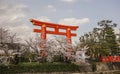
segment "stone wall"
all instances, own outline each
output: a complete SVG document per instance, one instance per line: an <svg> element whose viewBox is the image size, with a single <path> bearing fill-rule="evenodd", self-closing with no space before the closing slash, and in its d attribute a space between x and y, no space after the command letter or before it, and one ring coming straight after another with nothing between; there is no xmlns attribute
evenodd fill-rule
<svg viewBox="0 0 120 74"><path fill-rule="evenodd" d="M111 63L96 63L96 71L103 71L116 70L120 70L120 62L113 63L109 62Z"/></svg>
<svg viewBox="0 0 120 74"><path fill-rule="evenodd" d="M120 74L120 70L114 70L110 71L105 71L93 72L80 72L82 73L78 72L74 73L66 72L57 72L45 73L21 73L24 74Z"/></svg>
<svg viewBox="0 0 120 74"><path fill-rule="evenodd" d="M120 62L110 63L96 62L97 63L93 63L88 65L83 64L79 65L79 73L75 73L76 74L120 74ZM72 74L72 73L71 72L71 74ZM74 73L73 73L73 74L74 74Z"/></svg>

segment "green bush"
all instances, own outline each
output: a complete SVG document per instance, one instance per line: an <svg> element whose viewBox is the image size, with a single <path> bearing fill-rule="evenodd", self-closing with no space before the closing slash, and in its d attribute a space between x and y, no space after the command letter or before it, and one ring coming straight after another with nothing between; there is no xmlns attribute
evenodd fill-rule
<svg viewBox="0 0 120 74"><path fill-rule="evenodd" d="M60 55L56 55L53 57L54 61L55 62L64 62L64 57Z"/></svg>
<svg viewBox="0 0 120 74"><path fill-rule="evenodd" d="M43 64L35 63L22 63L18 65L7 65L9 66L1 65L0 68L0 74L8 74L23 73L35 73L38 72L36 73L41 72L75 72L79 70L77 69L79 69L77 65L73 64L61 63L41 63Z"/></svg>

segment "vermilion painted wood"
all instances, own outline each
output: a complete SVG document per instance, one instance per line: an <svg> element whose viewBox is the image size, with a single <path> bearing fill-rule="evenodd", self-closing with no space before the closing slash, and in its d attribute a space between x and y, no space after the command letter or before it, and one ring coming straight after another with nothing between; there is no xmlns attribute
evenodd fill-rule
<svg viewBox="0 0 120 74"><path fill-rule="evenodd" d="M71 29L69 27L66 32L67 32L66 36L67 36L68 43L71 44L72 43L71 40Z"/></svg>
<svg viewBox="0 0 120 74"><path fill-rule="evenodd" d="M72 36L76 36L76 34L75 33L71 33L72 30L77 30L78 26L69 26L57 24L45 22L40 21L32 19L30 20L34 25L39 26L41 26L41 30L39 29L34 29L34 32L41 33L41 39L46 40L46 34L51 34L62 35L66 35L67 39L68 39L68 43L70 43L71 45L72 41L71 43L71 38ZM56 30L52 31L46 31L46 27L54 28ZM59 29L64 29L67 31L65 32L59 32Z"/></svg>
<svg viewBox="0 0 120 74"><path fill-rule="evenodd" d="M72 38L72 36L76 36L76 34L75 33L71 33L72 30L77 30L78 26L72 26L57 24L51 23L39 21L37 20L31 19L30 21L34 24L32 25L39 26L42 28L40 29L34 29L34 32L41 33L41 38L43 41L46 41L46 35L49 34L61 35L65 35L67 38L68 44L72 44L71 36ZM47 27L52 28L54 28L54 31L46 30ZM40 43L40 45L43 49L45 46L45 42L44 43ZM60 32L59 29L63 29L67 31L65 32ZM68 48L68 50L66 51L71 52L72 50L72 48ZM44 56L42 55L40 56L44 57L46 55L41 51L41 54L44 54ZM68 58L71 57L70 55ZM44 49L43 51L45 52Z"/></svg>
<svg viewBox="0 0 120 74"><path fill-rule="evenodd" d="M45 22L40 21L32 19L30 20L34 25L38 26L42 26L44 24L47 26L45 27L55 28L59 27L59 29L65 29L70 28L72 30L77 30L78 26L70 26L58 24Z"/></svg>
<svg viewBox="0 0 120 74"><path fill-rule="evenodd" d="M120 62L120 56L102 56L101 58L101 62Z"/></svg>
<svg viewBox="0 0 120 74"><path fill-rule="evenodd" d="M67 33L55 31L46 31L46 33L51 34L62 35L66 35ZM39 33L43 32L41 31L43 30L35 29L32 31ZM71 33L71 36L76 36L76 34L75 33Z"/></svg>

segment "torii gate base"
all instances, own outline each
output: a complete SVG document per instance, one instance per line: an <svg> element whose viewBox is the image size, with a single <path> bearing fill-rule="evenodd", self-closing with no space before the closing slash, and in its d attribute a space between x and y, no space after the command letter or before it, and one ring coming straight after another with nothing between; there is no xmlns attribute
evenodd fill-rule
<svg viewBox="0 0 120 74"><path fill-rule="evenodd" d="M45 48L46 40L46 34L50 34L61 35L65 35L67 38L68 44L72 45L70 44L72 44L71 38L72 36L76 36L76 34L75 33L71 33L72 30L77 30L78 26L70 26L57 24L45 22L40 21L32 19L30 20L33 24L34 25L39 26L42 28L40 29L34 29L34 32L41 33L41 40L43 40L43 43L40 43L40 47L43 48ZM67 52L70 53L70 54L68 57L67 55L68 59L69 60L71 56L71 54L72 48L70 47L71 48L67 48ZM45 50L42 50L40 55L42 56L40 57L45 57L46 55L46 54ZM54 28L54 31L50 31L46 29L47 27L52 28ZM59 29L62 29L67 31L65 32L60 32Z"/></svg>

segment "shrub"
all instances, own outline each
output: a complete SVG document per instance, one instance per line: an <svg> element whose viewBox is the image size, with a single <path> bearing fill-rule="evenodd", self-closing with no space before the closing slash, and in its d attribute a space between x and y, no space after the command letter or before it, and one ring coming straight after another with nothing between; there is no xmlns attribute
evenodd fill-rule
<svg viewBox="0 0 120 74"><path fill-rule="evenodd" d="M18 65L7 65L9 66L1 65L0 68L0 74L8 74L12 73L10 74L19 73L35 73L38 72L36 73L41 72L74 72L78 71L78 66L74 64L60 63L41 63L43 64L35 63L21 63Z"/></svg>

